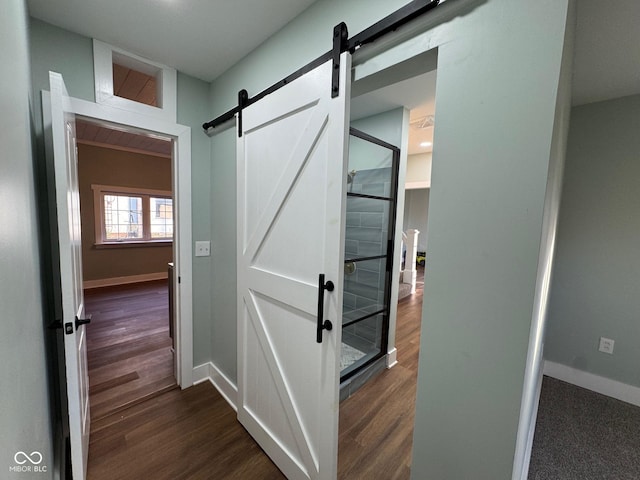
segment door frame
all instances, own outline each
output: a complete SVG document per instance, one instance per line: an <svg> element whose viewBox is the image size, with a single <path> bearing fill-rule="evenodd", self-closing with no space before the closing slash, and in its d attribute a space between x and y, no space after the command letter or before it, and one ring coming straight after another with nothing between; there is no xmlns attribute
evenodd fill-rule
<svg viewBox="0 0 640 480"><path fill-rule="evenodd" d="M172 164L172 187L176 209L176 228L173 244L175 275L174 281L176 354L175 365L176 382L183 389L193 386L193 324L192 283L192 227L191 204L191 128L187 126L76 98L70 97L72 114L100 123L118 124L129 129L161 134L173 139Z"/></svg>

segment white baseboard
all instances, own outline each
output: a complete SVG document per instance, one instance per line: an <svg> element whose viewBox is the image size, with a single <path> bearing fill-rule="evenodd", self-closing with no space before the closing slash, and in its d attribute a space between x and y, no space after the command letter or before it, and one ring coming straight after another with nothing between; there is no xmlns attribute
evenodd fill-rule
<svg viewBox="0 0 640 480"><path fill-rule="evenodd" d="M386 362L386 368L389 369L396 365L398 363L397 360L397 348L394 347L394 348L387 353Z"/></svg>
<svg viewBox="0 0 640 480"><path fill-rule="evenodd" d="M209 361L208 363L202 364L193 368L193 385L196 385L208 380L211 380L209 370L212 365Z"/></svg>
<svg viewBox="0 0 640 480"><path fill-rule="evenodd" d="M634 386L576 369L568 366L553 362L544 361L544 374L557 379L628 403L638 406L640 406L640 387Z"/></svg>
<svg viewBox="0 0 640 480"><path fill-rule="evenodd" d="M168 271L144 274L127 276L115 277L103 279L91 280L83 281L83 289L90 289L103 287L120 285L143 282L166 279L168 278Z"/></svg>
<svg viewBox="0 0 640 480"><path fill-rule="evenodd" d="M221 395L234 410L237 411L237 405L236 405L238 393L237 386L211 362L210 362L194 367L193 374L194 385L207 381L209 381L218 391Z"/></svg>

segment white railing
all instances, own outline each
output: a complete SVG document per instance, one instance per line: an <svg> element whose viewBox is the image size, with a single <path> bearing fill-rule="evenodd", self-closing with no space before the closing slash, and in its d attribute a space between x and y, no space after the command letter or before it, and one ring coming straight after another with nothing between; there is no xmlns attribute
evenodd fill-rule
<svg viewBox="0 0 640 480"><path fill-rule="evenodd" d="M403 243L406 247L406 252L404 268L401 272L402 283L409 284L411 285L411 294L415 293L416 289L416 282L417 274L416 263L419 231L414 229L410 229L403 233Z"/></svg>

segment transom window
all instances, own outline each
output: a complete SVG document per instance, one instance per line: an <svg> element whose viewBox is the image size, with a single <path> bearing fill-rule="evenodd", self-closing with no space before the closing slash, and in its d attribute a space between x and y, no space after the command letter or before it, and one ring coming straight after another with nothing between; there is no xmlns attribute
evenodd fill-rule
<svg viewBox="0 0 640 480"><path fill-rule="evenodd" d="M93 39L93 48L95 91L96 103L107 105L128 111L164 119L172 122L176 120L177 104L177 74L176 70Z"/></svg>
<svg viewBox="0 0 640 480"><path fill-rule="evenodd" d="M140 243L148 242L171 241L173 237L173 201L171 197L171 192L145 189L99 185L92 185L94 200L96 244Z"/></svg>

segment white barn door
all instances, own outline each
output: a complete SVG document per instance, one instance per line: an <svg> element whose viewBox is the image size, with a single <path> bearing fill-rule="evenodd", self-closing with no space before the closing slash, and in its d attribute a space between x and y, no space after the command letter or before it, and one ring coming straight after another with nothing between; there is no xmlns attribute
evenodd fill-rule
<svg viewBox="0 0 640 480"><path fill-rule="evenodd" d="M343 254L350 87L350 55L344 52L341 56L339 96L331 97L332 61L325 63L242 111L242 134L237 143L238 312L238 419L289 479L334 479L337 473L339 386L339 362L341 339ZM328 320L334 325L331 330L321 330L322 341L318 344L318 313L324 310L321 322ZM324 274L324 282L333 282L332 292L319 287L320 274ZM322 292L325 300L318 301Z"/></svg>
<svg viewBox="0 0 640 480"><path fill-rule="evenodd" d="M81 233L78 176L75 129L75 117L71 112L70 102L61 74L50 72L50 98L51 144L54 162L59 251L64 339L72 470L73 478L80 480L86 478L90 424L89 405L87 353L86 348L86 324L89 320L85 318L82 278Z"/></svg>

